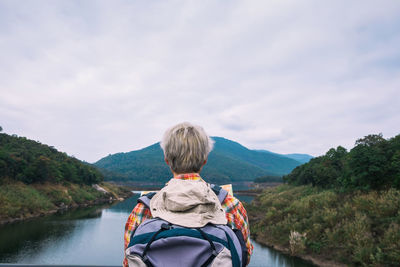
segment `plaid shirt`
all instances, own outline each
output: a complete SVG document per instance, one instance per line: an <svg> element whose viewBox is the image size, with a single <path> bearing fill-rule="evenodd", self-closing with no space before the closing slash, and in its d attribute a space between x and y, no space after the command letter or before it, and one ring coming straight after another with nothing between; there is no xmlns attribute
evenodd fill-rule
<svg viewBox="0 0 400 267"><path fill-rule="evenodd" d="M246 245L248 251L248 255L247 264L249 263L251 254L253 250L253 246L250 241L250 234L248 220L246 211L243 206L241 202L230 194L229 193L222 204L222 208L225 210L228 223L233 229L238 229L242 232ZM131 234L144 220L152 218L150 210L141 203L138 203L134 208L129 216L125 226L124 243L124 251L125 251L130 241ZM174 177L175 179L194 180L199 180L203 181L199 174L195 173L185 174L179 175ZM128 267L127 259L124 257L123 266Z"/></svg>

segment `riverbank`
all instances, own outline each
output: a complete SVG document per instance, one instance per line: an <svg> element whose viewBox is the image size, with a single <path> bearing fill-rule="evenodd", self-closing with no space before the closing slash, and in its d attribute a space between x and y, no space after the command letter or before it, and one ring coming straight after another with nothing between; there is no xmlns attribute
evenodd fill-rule
<svg viewBox="0 0 400 267"><path fill-rule="evenodd" d="M379 191L340 193L330 190L324 190L309 186L293 186L283 185L278 187L266 190L255 199L251 205L246 205L251 228L252 238L258 242L288 254L308 260L319 266L342 266L363 265L386 266L400 262L400 191L394 189Z"/></svg>
<svg viewBox="0 0 400 267"><path fill-rule="evenodd" d="M317 266L326 267L345 267L349 265L339 263L321 258L311 255L297 255L294 257L296 257L309 262ZM279 246L281 245L274 244L267 242L262 237L258 237L254 238L257 243L280 252L288 256L293 256L290 252L290 251L289 247Z"/></svg>
<svg viewBox="0 0 400 267"><path fill-rule="evenodd" d="M91 186L87 185L68 183L56 184L48 183L27 185L21 182L12 181L2 182L0 189L0 225L30 219L55 213L61 210L66 210L79 207L83 207L123 200L133 194L128 188L115 185L111 183L104 182L100 184Z"/></svg>

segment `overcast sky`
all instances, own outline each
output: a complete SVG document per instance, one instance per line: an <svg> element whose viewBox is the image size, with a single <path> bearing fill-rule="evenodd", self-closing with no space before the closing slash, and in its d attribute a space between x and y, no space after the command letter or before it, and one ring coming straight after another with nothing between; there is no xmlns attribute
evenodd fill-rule
<svg viewBox="0 0 400 267"><path fill-rule="evenodd" d="M356 139L372 133L382 133L387 138L400 134L400 1L339 1L136 1L0 1L0 123L4 132L34 139L88 162L94 162L109 154L139 149L159 141L166 128L182 121L188 121L203 126L210 135L224 137L238 142L252 149L265 149L279 153L306 153L317 156L338 145L351 149Z"/></svg>

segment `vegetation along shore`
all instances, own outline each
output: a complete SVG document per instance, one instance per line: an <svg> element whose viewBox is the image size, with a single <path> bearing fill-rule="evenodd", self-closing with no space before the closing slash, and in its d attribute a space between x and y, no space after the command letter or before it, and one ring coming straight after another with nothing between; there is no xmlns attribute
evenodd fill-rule
<svg viewBox="0 0 400 267"><path fill-rule="evenodd" d="M18 221L56 212L59 210L82 206L86 206L118 200L128 197L132 194L129 189L109 183L103 182L103 175L93 166L58 151L54 148L23 137L11 136L1 132L0 137L0 224Z"/></svg>
<svg viewBox="0 0 400 267"><path fill-rule="evenodd" d="M283 177L287 184L264 190L251 204L246 206L249 214L252 236L256 241L283 251L312 261L318 265L327 266L397 266L400 261L400 135L387 140L380 135L369 135L357 141L354 148L348 152L342 147L330 150L323 156L311 159L309 163L296 167L290 174Z"/></svg>
<svg viewBox="0 0 400 267"><path fill-rule="evenodd" d="M68 183L57 184L47 183L39 183L28 185L21 182L8 181L2 183L0 187L0 224L9 223L32 218L54 213L60 210L82 207L117 201L121 201L132 194L129 190L114 185L110 183L104 182L94 187L93 186Z"/></svg>

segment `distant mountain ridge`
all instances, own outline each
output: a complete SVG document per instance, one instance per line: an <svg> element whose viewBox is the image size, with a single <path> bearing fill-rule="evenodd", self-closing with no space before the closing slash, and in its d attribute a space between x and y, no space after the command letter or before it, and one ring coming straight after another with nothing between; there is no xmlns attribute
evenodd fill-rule
<svg viewBox="0 0 400 267"><path fill-rule="evenodd" d="M313 156L306 154L295 153L287 154L280 154L276 153L266 150L255 150L257 151L265 153L268 153L281 156L287 157L295 160L298 161L303 164L308 162L309 161L313 158Z"/></svg>
<svg viewBox="0 0 400 267"><path fill-rule="evenodd" d="M292 153L294 154L284 154L285 156L293 159L298 161L302 163L306 163L310 161L313 157L313 156L306 154Z"/></svg>
<svg viewBox="0 0 400 267"><path fill-rule="evenodd" d="M211 137L215 142L213 151L210 153L207 164L204 167L201 174L208 182L223 183L230 182L251 181L258 177L268 175L282 175L290 173L294 168L301 164L301 162L287 156L270 152L268 153L249 149L236 142L220 137ZM171 178L169 167L165 164L162 150L158 142L148 147L138 150L125 153L118 153L107 156L94 163L94 165L100 168L107 179L113 180L128 181L165 182Z"/></svg>

